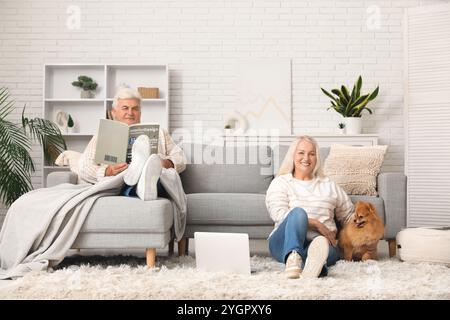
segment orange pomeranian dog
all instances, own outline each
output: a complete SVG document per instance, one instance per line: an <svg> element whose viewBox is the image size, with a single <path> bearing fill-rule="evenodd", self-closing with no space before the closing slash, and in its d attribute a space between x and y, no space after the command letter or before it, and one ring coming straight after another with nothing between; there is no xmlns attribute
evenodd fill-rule
<svg viewBox="0 0 450 320"><path fill-rule="evenodd" d="M343 252L343 258L348 261L355 260L360 260L364 261L370 259L377 259L377 247L378 241L384 236L384 225L377 213L373 204L366 202L358 201L355 206L355 212L352 220L345 225L344 226L339 234L339 246Z"/></svg>

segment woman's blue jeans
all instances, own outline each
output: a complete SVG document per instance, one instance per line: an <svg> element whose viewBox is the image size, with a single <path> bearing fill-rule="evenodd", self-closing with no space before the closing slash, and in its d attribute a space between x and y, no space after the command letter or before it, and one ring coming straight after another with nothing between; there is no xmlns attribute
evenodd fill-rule
<svg viewBox="0 0 450 320"><path fill-rule="evenodd" d="M304 209L300 208L294 208L289 212L287 216L275 231L269 238L269 249L272 256L279 262L285 263L288 256L292 251L297 251L302 258L302 269L303 269L307 256L308 248L311 242L306 239L306 236L308 228L308 216ZM339 260L340 256L339 249L330 244L329 252L326 264L323 269L320 276L324 276L327 275L327 267L335 264Z"/></svg>

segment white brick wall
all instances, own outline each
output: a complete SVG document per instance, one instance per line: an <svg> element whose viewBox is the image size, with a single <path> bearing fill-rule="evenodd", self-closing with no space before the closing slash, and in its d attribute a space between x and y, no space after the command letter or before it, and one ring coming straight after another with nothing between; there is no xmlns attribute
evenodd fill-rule
<svg viewBox="0 0 450 320"><path fill-rule="evenodd" d="M2 0L0 14L0 85L9 87L18 107L12 118L19 119L21 107L26 102L30 116L42 116L42 64L63 62L121 63L168 63L171 67L171 101L170 124L172 128L192 127L196 120L207 120L210 127L223 128L223 118L234 105L233 68L237 58L260 57L288 57L292 59L292 72L293 124L294 132L325 133L334 132L339 115L327 110L329 100L320 92L320 86L330 88L343 83L351 86L360 73L364 78L363 90L369 90L380 84L380 95L372 105L376 114L363 116L364 133L378 133L382 144L390 145L383 171L403 171L403 73L402 20L405 7L448 3L450 0L385 0L381 1L311 0L274 1L241 0L213 1L197 0L66 1L52 0ZM81 9L81 29L70 30L65 24L69 18L67 10L73 4ZM366 12L371 5L380 9L380 29L368 29L367 22L373 12ZM41 172L37 171L33 179L34 186L40 187ZM36 148L36 160L40 162L39 152Z"/></svg>

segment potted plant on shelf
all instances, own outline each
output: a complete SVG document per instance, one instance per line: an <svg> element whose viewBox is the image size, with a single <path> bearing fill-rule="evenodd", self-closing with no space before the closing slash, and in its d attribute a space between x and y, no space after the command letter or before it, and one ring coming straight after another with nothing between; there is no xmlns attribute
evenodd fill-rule
<svg viewBox="0 0 450 320"><path fill-rule="evenodd" d="M69 133L73 133L74 131L74 123L73 119L69 113L68 118L67 124L68 132Z"/></svg>
<svg viewBox="0 0 450 320"><path fill-rule="evenodd" d="M227 125L226 124L224 128L225 130L225 134L232 134L233 131L231 126L232 125L228 124Z"/></svg>
<svg viewBox="0 0 450 320"><path fill-rule="evenodd" d="M93 79L87 76L82 75L78 77L78 81L71 82L73 86L79 87L82 89L81 94L81 98L93 98L94 96L93 90L94 91L95 91L98 85Z"/></svg>
<svg viewBox="0 0 450 320"><path fill-rule="evenodd" d="M57 125L51 121L41 118L37 118L30 119L24 116L26 105L23 109L22 114L21 125L7 120L8 115L15 110L14 101L9 100L9 94L8 89L3 87L0 90L0 176L1 181L0 186L0 201L9 206L18 198L25 193L33 189L31 178L31 174L35 172L35 168L33 160L30 154L32 141L38 141L42 147L45 164L52 164L56 158L62 151L66 150L66 144Z"/></svg>
<svg viewBox="0 0 450 320"><path fill-rule="evenodd" d="M345 125L346 127L345 123L342 123L342 122L338 124L338 133L343 134L345 133Z"/></svg>
<svg viewBox="0 0 450 320"><path fill-rule="evenodd" d="M333 109L345 118L344 122L346 126L346 134L361 134L361 115L364 110L367 110L372 115L372 110L367 107L368 103L377 97L379 90L379 86L377 86L375 90L369 94L361 95L362 79L360 75L356 83L355 83L351 92L343 85L342 85L340 90L336 89L331 90L332 94L322 88L321 89L324 94L331 98L331 106L326 110Z"/></svg>

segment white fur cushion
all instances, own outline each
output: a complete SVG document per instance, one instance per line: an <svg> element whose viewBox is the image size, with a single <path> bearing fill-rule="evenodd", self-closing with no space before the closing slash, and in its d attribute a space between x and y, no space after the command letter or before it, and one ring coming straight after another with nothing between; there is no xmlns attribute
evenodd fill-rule
<svg viewBox="0 0 450 320"><path fill-rule="evenodd" d="M78 164L81 153L75 151L67 150L66 150L59 155L55 161L56 166L69 166L71 171L77 174L78 176Z"/></svg>
<svg viewBox="0 0 450 320"><path fill-rule="evenodd" d="M377 196L376 184L376 180L381 168L387 148L381 145L368 147L358 147L342 145L332 145L328 156L325 162L324 173L343 188L347 194L354 195L358 195Z"/></svg>
<svg viewBox="0 0 450 320"><path fill-rule="evenodd" d="M397 234L396 238L400 259L409 262L422 262L443 263L450 266L450 229L446 228L441 229L429 228L409 228L401 231Z"/></svg>

